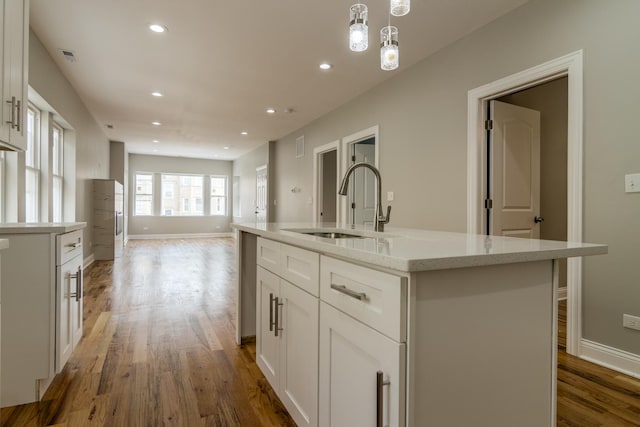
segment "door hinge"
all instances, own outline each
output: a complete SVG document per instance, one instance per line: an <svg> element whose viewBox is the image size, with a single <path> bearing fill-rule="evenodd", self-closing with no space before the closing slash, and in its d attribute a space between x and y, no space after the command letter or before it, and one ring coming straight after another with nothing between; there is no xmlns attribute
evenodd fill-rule
<svg viewBox="0 0 640 427"><path fill-rule="evenodd" d="M356 204L354 201L351 205L351 208L354 209L356 208Z"/></svg>
<svg viewBox="0 0 640 427"><path fill-rule="evenodd" d="M485 121L485 130L489 130L489 131L493 129L493 120L490 119Z"/></svg>
<svg viewBox="0 0 640 427"><path fill-rule="evenodd" d="M355 162L356 161L356 157L357 156L353 155L351 157L352 162Z"/></svg>
<svg viewBox="0 0 640 427"><path fill-rule="evenodd" d="M485 199L485 209L492 209L493 205L493 203L492 199Z"/></svg>

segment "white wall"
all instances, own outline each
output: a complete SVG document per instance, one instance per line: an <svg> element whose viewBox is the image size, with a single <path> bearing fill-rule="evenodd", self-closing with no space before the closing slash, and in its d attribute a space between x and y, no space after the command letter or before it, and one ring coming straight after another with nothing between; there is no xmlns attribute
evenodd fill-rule
<svg viewBox="0 0 640 427"><path fill-rule="evenodd" d="M239 223L254 222L256 217L255 213L256 203L256 168L264 165L268 165L271 172L270 179L274 175L273 170L273 165L269 165L269 148L274 144L266 143L261 146L249 152L237 159L233 163L233 176L240 176L240 213L234 212L233 222ZM274 208L271 200L269 209L272 213ZM269 187L274 188L269 179Z"/></svg>
<svg viewBox="0 0 640 427"><path fill-rule="evenodd" d="M91 180L95 178L108 178L109 164L109 142L101 127L90 113L71 85L61 72L33 31L31 30L29 46L29 85L73 127L73 131L69 135L65 134L66 142L75 143L75 221L85 221L89 224L84 230L84 242L83 255L86 259L92 252L92 191ZM65 165L74 158L65 148ZM68 215L69 205L68 200L65 204L65 220L74 219Z"/></svg>
<svg viewBox="0 0 640 427"><path fill-rule="evenodd" d="M129 181L130 185L129 198L128 236L155 235L174 235L197 234L226 233L231 232L230 224L231 220L231 206L232 197L231 190L232 162L228 161L157 156L129 154ZM224 175L228 177L228 216L190 216L186 217L172 216L133 216L134 211L135 185L135 174L138 172L202 174ZM160 188L154 188L155 195L160 195ZM209 198L205 194L204 203L209 203Z"/></svg>
<svg viewBox="0 0 640 427"><path fill-rule="evenodd" d="M466 179L467 95L469 90L578 50L584 50L584 240L610 244L609 255L586 258L584 265L584 308L583 333L585 338L640 355L639 332L622 328L622 313L640 315L640 271L636 268L640 237L640 193L624 194L624 174L640 172L640 145L637 141L639 135L640 57L637 53L637 43L640 38L640 2L633 0L534 0L469 35L305 127L276 142L275 159L278 166L275 192L277 221L312 220L312 207L307 200L312 194L312 155L295 159L295 138L305 135L306 153L312 153L314 148L376 124L380 126L380 166L384 191L396 192L390 226L415 227L466 232ZM293 194L287 190L296 185L301 192Z"/></svg>

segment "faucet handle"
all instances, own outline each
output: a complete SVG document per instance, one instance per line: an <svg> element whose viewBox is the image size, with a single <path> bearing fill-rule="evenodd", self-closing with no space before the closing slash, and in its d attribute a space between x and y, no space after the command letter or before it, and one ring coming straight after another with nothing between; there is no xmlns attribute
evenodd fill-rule
<svg viewBox="0 0 640 427"><path fill-rule="evenodd" d="M378 221L384 224L385 224L389 223L390 217L391 208L390 204L388 207L387 205L387 212L385 217L381 216Z"/></svg>

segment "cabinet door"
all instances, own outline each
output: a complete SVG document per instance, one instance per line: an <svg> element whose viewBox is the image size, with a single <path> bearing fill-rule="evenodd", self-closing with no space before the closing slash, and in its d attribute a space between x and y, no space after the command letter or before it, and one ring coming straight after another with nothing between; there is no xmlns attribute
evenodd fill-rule
<svg viewBox="0 0 640 427"><path fill-rule="evenodd" d="M75 286L70 295L70 299L69 303L70 307L70 313L69 317L71 338L74 349L82 337L83 331L83 282L82 257L78 256L71 261L70 269L74 270L76 275L72 285L76 285Z"/></svg>
<svg viewBox="0 0 640 427"><path fill-rule="evenodd" d="M281 279L281 293L284 304L283 309L280 354L280 386L278 393L283 403L298 426L307 426L314 427L318 425L318 346L319 302L317 298L286 281Z"/></svg>
<svg viewBox="0 0 640 427"><path fill-rule="evenodd" d="M320 306L319 424L319 426L341 427L346 426L374 426L381 425L395 427L405 426L405 345L394 341L321 301ZM381 385L382 399L382 424L377 423L377 399L378 393L377 372L382 372L385 385Z"/></svg>
<svg viewBox="0 0 640 427"><path fill-rule="evenodd" d="M2 56L3 78L2 85L2 126L0 130L0 140L19 150L26 150L25 130L26 126L28 66L28 20L29 0L3 0L3 8L2 45L3 49ZM6 122L13 121L13 125Z"/></svg>
<svg viewBox="0 0 640 427"><path fill-rule="evenodd" d="M55 366L55 372L59 373L62 369L69 358L73 350L73 336L71 330L71 299L70 295L75 292L76 286L76 280L72 276L77 273L72 261L57 267L56 294L56 343Z"/></svg>
<svg viewBox="0 0 640 427"><path fill-rule="evenodd" d="M274 325L276 318L276 310L282 308L276 305L280 302L280 295L279 291L280 283L280 279L275 275L261 267L257 265L256 278L256 316L257 320L256 331L256 361L261 370L272 387L277 391L279 387L279 361L280 357L279 340L275 335L276 329L279 325Z"/></svg>

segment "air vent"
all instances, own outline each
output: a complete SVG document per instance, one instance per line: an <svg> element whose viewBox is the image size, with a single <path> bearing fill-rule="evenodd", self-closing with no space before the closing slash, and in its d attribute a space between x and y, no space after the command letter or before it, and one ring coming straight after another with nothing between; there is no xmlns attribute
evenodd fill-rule
<svg viewBox="0 0 640 427"><path fill-rule="evenodd" d="M64 58L70 62L77 62L76 56L75 55L73 51L65 49L59 49L59 50L62 54Z"/></svg>

